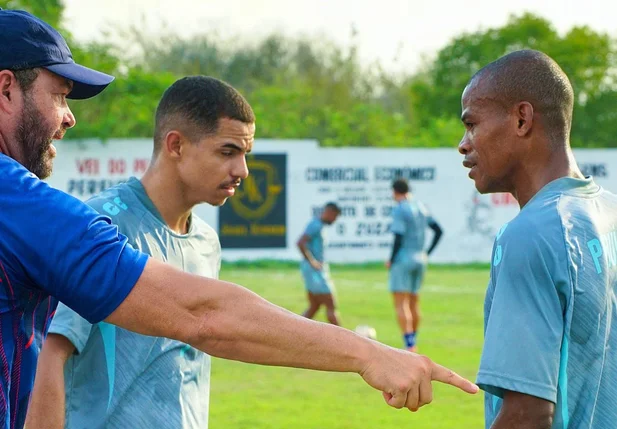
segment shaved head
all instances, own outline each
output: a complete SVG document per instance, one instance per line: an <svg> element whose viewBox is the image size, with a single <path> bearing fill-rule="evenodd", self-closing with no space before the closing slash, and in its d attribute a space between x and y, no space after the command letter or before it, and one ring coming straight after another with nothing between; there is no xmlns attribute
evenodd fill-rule
<svg viewBox="0 0 617 429"><path fill-rule="evenodd" d="M461 119L465 126L465 133L459 145L459 152L465 156L464 165L470 169L469 177L474 180L477 190L482 193L511 192L521 201L531 194L529 183L541 183L558 170L571 165L569 138L573 109L573 90L568 78L555 61L545 54L534 50L522 50L508 54L485 66L473 76L463 92Z"/></svg>
<svg viewBox="0 0 617 429"><path fill-rule="evenodd" d="M550 140L559 141L568 140L572 121L573 103L573 90L568 78L556 62L544 53L533 50L521 50L506 55L482 68L473 76L468 85L467 90L472 91L475 97L484 101L493 102L508 110L518 103L527 102L533 106L534 115L542 124Z"/></svg>

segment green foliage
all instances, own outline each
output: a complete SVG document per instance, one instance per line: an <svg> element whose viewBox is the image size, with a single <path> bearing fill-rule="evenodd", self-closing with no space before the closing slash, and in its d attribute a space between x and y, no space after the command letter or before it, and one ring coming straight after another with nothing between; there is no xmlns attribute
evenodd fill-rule
<svg viewBox="0 0 617 429"><path fill-rule="evenodd" d="M615 66L615 54L612 40L607 34L598 33L587 27L575 27L561 37L547 20L528 13L519 16L512 16L505 26L461 35L440 51L430 67L424 80L410 79L408 92L416 92L413 105L424 108L423 125L428 125L426 121L438 116L457 117L460 113L460 99L462 90L472 75L484 65L505 54L519 49L528 48L540 50L551 56L559 63L570 79L576 94L572 141L575 146L615 146L615 123L612 119L617 115L617 104L610 101L615 101L615 88L609 74Z"/></svg>
<svg viewBox="0 0 617 429"><path fill-rule="evenodd" d="M71 101L71 106L79 125L68 131L67 136L71 139L92 138L93 136L103 139L115 137L151 137L153 133L153 123L154 113L160 98L165 89L175 81L175 77L168 73L162 73L152 74L136 68L130 70L126 75L120 74L113 83L94 100Z"/></svg>
<svg viewBox="0 0 617 429"><path fill-rule="evenodd" d="M0 7L4 9L8 9L25 10L42 19L51 25L55 28L59 29L61 24L62 17L64 9L64 5L62 0L0 0Z"/></svg>
<svg viewBox="0 0 617 429"><path fill-rule="evenodd" d="M122 45L136 48L129 53L109 43L78 43L67 30L62 32L68 40L76 61L118 77L103 94L91 100L70 102L80 124L67 135L71 138L143 137L152 135L153 113L164 90L178 78L188 75L203 74L223 79L239 89L252 105L257 117L257 136L264 138L313 138L328 146L454 147L464 132L459 122L461 93L471 76L484 65L506 53L523 48L540 49L556 59L570 78L576 93L572 140L573 146L614 147L617 141L617 94L615 86L616 55L614 41L606 34L596 32L588 27L575 27L561 36L548 20L529 13L511 17L505 26L461 34L444 47L416 73L398 76L383 70L378 64L362 65L352 30L350 47L343 48L322 37L292 37L274 34L260 40L244 42L234 38L223 39L213 34L201 34L186 40L163 28L155 38L146 34L137 26L121 32ZM1 7L27 9L57 27L62 24L63 4L61 0L0 0Z"/></svg>

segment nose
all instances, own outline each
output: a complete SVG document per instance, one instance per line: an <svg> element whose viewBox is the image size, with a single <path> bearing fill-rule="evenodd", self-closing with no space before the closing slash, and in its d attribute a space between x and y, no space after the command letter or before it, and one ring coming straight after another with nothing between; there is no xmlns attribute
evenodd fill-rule
<svg viewBox="0 0 617 429"><path fill-rule="evenodd" d="M63 125L66 129L74 127L76 123L76 119L71 110L67 105L63 118Z"/></svg>
<svg viewBox="0 0 617 429"><path fill-rule="evenodd" d="M471 146L466 134L465 134L462 139L459 143L458 145L458 149L459 153L463 155L467 155L471 150Z"/></svg>
<svg viewBox="0 0 617 429"><path fill-rule="evenodd" d="M232 173L233 176L238 178L245 179L247 178L249 174L249 170L247 165L246 158L245 156L241 156L243 157L239 157L240 161L234 165L234 170Z"/></svg>

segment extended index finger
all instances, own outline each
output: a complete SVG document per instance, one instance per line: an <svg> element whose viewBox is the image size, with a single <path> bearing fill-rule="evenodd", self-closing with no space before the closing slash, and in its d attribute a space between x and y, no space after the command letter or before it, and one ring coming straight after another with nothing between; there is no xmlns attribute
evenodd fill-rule
<svg viewBox="0 0 617 429"><path fill-rule="evenodd" d="M431 376L432 380L448 384L456 387L468 393L474 394L479 391L479 387L475 384L468 380L462 377L453 371L436 363L432 362L432 369Z"/></svg>

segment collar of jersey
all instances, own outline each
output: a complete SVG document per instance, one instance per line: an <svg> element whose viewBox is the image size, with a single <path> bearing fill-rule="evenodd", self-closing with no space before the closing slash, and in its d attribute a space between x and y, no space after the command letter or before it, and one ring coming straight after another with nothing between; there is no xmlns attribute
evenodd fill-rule
<svg viewBox="0 0 617 429"><path fill-rule="evenodd" d="M127 184L133 191L136 196L140 201L148 210L173 236L180 237L186 237L192 235L194 224L192 217L192 213L189 219L189 228L186 234L180 234L170 228L169 227L153 202L148 195L141 181L135 177L131 177L127 182Z"/></svg>

